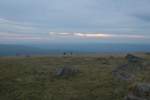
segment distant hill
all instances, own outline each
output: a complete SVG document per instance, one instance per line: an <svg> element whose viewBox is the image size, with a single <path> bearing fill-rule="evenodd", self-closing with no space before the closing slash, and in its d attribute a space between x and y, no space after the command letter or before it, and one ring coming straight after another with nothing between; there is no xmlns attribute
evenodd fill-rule
<svg viewBox="0 0 150 100"><path fill-rule="evenodd" d="M80 54L98 53L120 53L137 52L150 52L150 44L123 44L103 43L70 43L66 44L60 43L50 43L48 44L38 44L32 45L30 44L24 45L0 44L0 56L13 56L17 54L22 55L49 55L47 54L54 55L59 55L63 53L64 52L73 52L73 54Z"/></svg>
<svg viewBox="0 0 150 100"><path fill-rule="evenodd" d="M150 52L150 44L135 44L119 43L65 43L67 44L63 43L57 43L53 44L47 44L37 45L37 47L41 48L52 49L59 50L63 52L63 51L67 52L66 51L70 52L70 51L74 52L83 53L117 53L122 52L120 53L135 52Z"/></svg>
<svg viewBox="0 0 150 100"><path fill-rule="evenodd" d="M0 44L0 56L15 56L16 54L19 55L33 55L48 54L54 52L56 52L56 50L52 50L44 49L36 47L31 46L19 45L14 45L4 44Z"/></svg>

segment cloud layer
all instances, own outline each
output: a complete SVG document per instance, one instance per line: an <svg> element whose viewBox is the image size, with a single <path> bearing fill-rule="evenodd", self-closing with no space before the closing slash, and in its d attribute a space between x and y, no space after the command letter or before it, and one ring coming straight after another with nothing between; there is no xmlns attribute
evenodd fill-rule
<svg viewBox="0 0 150 100"><path fill-rule="evenodd" d="M149 36L141 35L137 35L127 34L123 34L117 35L119 34L114 34L100 33L66 33L68 32L63 33L49 32L49 35L52 37L76 37L87 38L91 39L90 38L100 39L98 38L111 38L109 39L116 38L120 38L129 39L127 38L136 39L150 39L150 37Z"/></svg>
<svg viewBox="0 0 150 100"><path fill-rule="evenodd" d="M7 35L10 39L12 36L12 40L17 35L19 36L15 39L23 37L28 37L26 38L32 37L30 40L37 38L47 38L49 36L49 32L54 32L53 40L58 41L63 41L65 37L56 37L57 33L60 35L69 37L68 41L75 38L80 37L93 38L97 39L98 38L109 39L110 42L115 40L113 38L121 38L120 41L129 41L126 39L144 39L137 42L150 42L147 37L150 37L150 11L149 13L150 5L149 7L150 1L148 0L123 0L125 1L117 0L37 0L2 0L0 3L0 32ZM3 38L5 37L0 37L1 41L8 41ZM77 41L83 41L78 39ZM74 35L71 33L76 33Z"/></svg>

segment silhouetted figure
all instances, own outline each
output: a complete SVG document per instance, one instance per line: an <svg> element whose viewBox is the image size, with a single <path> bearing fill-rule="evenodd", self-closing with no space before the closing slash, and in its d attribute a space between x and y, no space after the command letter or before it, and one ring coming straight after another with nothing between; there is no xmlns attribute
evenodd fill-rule
<svg viewBox="0 0 150 100"><path fill-rule="evenodd" d="M28 53L26 56L27 58L31 56L29 55Z"/></svg>
<svg viewBox="0 0 150 100"><path fill-rule="evenodd" d="M63 54L65 57L66 53L66 52L64 52Z"/></svg>
<svg viewBox="0 0 150 100"><path fill-rule="evenodd" d="M71 51L70 53L71 57L73 54Z"/></svg>

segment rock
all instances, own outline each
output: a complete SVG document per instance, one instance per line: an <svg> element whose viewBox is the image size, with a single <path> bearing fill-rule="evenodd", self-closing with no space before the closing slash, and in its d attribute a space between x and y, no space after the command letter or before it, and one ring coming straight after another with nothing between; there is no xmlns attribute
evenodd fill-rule
<svg viewBox="0 0 150 100"><path fill-rule="evenodd" d="M113 71L113 74L117 79L127 81L132 81L134 79L134 75L126 72L120 71Z"/></svg>
<svg viewBox="0 0 150 100"><path fill-rule="evenodd" d="M67 77L75 75L79 72L79 70L75 68L65 67L60 68L56 69L55 74L56 76L63 77Z"/></svg>
<svg viewBox="0 0 150 100"><path fill-rule="evenodd" d="M109 64L109 59L105 58L97 58L95 59L99 61L103 64L109 65L110 63Z"/></svg>
<svg viewBox="0 0 150 100"><path fill-rule="evenodd" d="M137 73L140 71L144 70L145 67L140 63L129 63L127 64L121 65L119 69L127 72L130 73L136 74Z"/></svg>
<svg viewBox="0 0 150 100"><path fill-rule="evenodd" d="M146 83L139 83L137 84L132 87L131 86L130 92L125 98L125 100L150 100L150 84Z"/></svg>
<svg viewBox="0 0 150 100"><path fill-rule="evenodd" d="M128 66L129 68L128 64L123 64L125 65L122 65L118 67L114 70L113 70L112 74L113 72L113 76L120 80L128 81L132 81L134 79L134 75L132 73L128 72Z"/></svg>
<svg viewBox="0 0 150 100"><path fill-rule="evenodd" d="M125 99L126 100L148 100L143 98L142 98L129 94L131 95L126 96Z"/></svg>
<svg viewBox="0 0 150 100"><path fill-rule="evenodd" d="M142 97L149 98L149 100L150 100L150 84L142 83L138 83L140 84L136 84L133 88L133 94L137 96Z"/></svg>
<svg viewBox="0 0 150 100"><path fill-rule="evenodd" d="M117 70L123 70L127 69L129 65L128 64L124 64L122 65L118 67L117 66Z"/></svg>
<svg viewBox="0 0 150 100"><path fill-rule="evenodd" d="M133 62L134 63L143 61L143 58L138 57L131 54L127 54L125 57L128 61L129 62Z"/></svg>

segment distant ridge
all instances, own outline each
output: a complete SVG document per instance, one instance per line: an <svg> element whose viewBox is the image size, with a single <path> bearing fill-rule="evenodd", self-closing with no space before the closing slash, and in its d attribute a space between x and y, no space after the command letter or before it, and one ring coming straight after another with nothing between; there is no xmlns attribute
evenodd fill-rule
<svg viewBox="0 0 150 100"><path fill-rule="evenodd" d="M33 45L29 44L24 45L6 44L0 44L0 56L15 56L16 54L23 55L49 55L47 54L54 55L62 55L64 51L65 52L73 52L73 54L81 54L104 53L117 53L140 52L150 52L150 44L121 44L103 43L88 43L74 44L70 43L66 44L58 43L51 44L51 43L49 44L37 44Z"/></svg>
<svg viewBox="0 0 150 100"><path fill-rule="evenodd" d="M48 54L52 52L57 52L54 50L49 50L36 47L23 45L16 45L12 44L14 45L8 44L0 44L0 56L10 56L21 55L25 56L23 55L38 55L43 54L41 55L46 54Z"/></svg>

